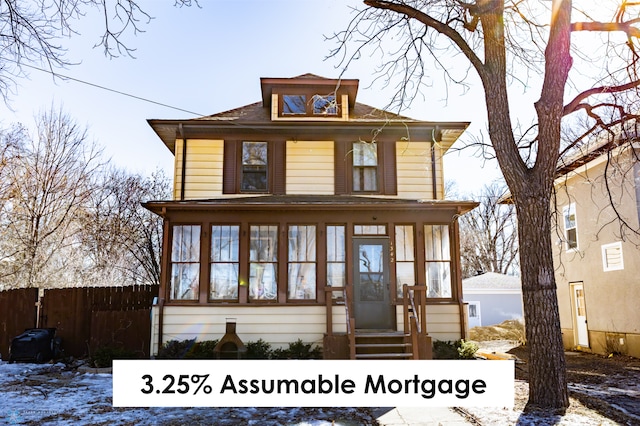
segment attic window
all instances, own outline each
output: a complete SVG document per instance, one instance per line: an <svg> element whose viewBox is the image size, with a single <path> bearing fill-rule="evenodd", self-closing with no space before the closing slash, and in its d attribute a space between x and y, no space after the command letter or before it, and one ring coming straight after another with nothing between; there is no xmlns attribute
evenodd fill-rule
<svg viewBox="0 0 640 426"><path fill-rule="evenodd" d="M282 115L306 115L306 95L283 95Z"/></svg>
<svg viewBox="0 0 640 426"><path fill-rule="evenodd" d="M335 96L331 95L326 96L318 95L313 95L313 115L337 115L338 108Z"/></svg>

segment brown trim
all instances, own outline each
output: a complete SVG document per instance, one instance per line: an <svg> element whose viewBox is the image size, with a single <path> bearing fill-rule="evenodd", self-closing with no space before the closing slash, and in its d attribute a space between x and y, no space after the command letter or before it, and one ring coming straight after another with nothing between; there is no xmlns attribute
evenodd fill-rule
<svg viewBox="0 0 640 426"><path fill-rule="evenodd" d="M184 132L183 127L181 122L179 128L180 133L182 137L182 154L181 175L180 196L180 200L185 200L186 174L187 152L187 140L184 136Z"/></svg>
<svg viewBox="0 0 640 426"><path fill-rule="evenodd" d="M282 140L271 142L270 144L272 149L270 149L271 153L271 166L270 166L272 178L270 181L270 192L275 195L284 195L286 192L286 141Z"/></svg>
<svg viewBox="0 0 640 426"><path fill-rule="evenodd" d="M223 157L223 194L233 194L237 192L236 190L237 186L236 183L237 179L238 159L238 141L234 140L224 140Z"/></svg>
<svg viewBox="0 0 640 426"><path fill-rule="evenodd" d="M397 171L396 148L396 141L381 142L381 146L383 154L381 160L382 171L381 174L383 182L382 183L382 192L386 195L397 195Z"/></svg>
<svg viewBox="0 0 640 426"><path fill-rule="evenodd" d="M334 178L335 194L338 195L348 194L349 182L347 170L349 168L347 165L351 158L349 154L350 150L347 149L348 141L334 141Z"/></svg>

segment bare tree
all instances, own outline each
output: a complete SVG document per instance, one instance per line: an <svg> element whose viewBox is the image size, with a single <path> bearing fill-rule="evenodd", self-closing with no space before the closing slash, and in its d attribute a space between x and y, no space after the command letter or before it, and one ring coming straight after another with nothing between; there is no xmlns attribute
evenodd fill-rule
<svg viewBox="0 0 640 426"><path fill-rule="evenodd" d="M132 55L134 49L123 42L124 34L142 32L142 26L151 20L151 16L140 6L140 2L135 0L4 0L0 2L0 68L0 93L6 101L8 95L15 84L15 79L24 75L23 65L43 65L51 69L68 66L70 62L65 58L65 49L62 43L63 38L76 34L77 21L93 10L98 11L102 16L103 34L95 45L103 47L106 56ZM189 6L197 4L197 0L174 0L175 6Z"/></svg>
<svg viewBox="0 0 640 426"><path fill-rule="evenodd" d="M480 205L475 209L460 217L460 244L462 273L465 278L475 275L479 272L495 272L505 274L513 273L518 271L518 255L517 224L514 205L510 204L501 204L500 200L506 193L506 186L496 183L484 187L480 194L469 197L480 201Z"/></svg>
<svg viewBox="0 0 640 426"><path fill-rule="evenodd" d="M93 190L91 177L99 169L99 152L94 145L88 142L85 130L76 125L69 116L52 108L39 116L37 120L37 135L29 138L26 132L21 133L26 139L22 141L23 148L13 166L8 172L8 183L10 187L10 199L5 203L6 213L2 224L9 254L4 254L5 263L4 274L15 286L40 288L63 285L75 271L81 259L71 254L78 245L78 227L75 218Z"/></svg>
<svg viewBox="0 0 640 426"><path fill-rule="evenodd" d="M447 84L456 83L468 86L478 77L484 91L490 142L512 197L517 212L525 319L527 323L527 340L531 348L529 407L536 406L564 411L569 404L551 245L551 196L559 158L583 139L577 139L567 146L561 145L561 124L564 118L577 113L593 124L583 138L594 132L636 119L639 86L638 67L639 3L622 0L608 15L611 20L599 21L594 16L606 16L602 2L583 2L579 10L571 0L553 0L548 3L523 0L478 0L474 1L440 0L364 0L366 7L358 11L346 30L335 35L338 45L332 56L342 55L344 68L365 53L367 46L380 54L382 59L377 76L387 84L397 83L397 93L390 103L401 110L420 94L432 65L441 72ZM515 120L509 90L511 82L539 91L539 97L529 109L534 116L530 126L520 126L524 121ZM572 45L572 35L583 40L590 37L582 49ZM573 69L575 78L569 81L569 73Z"/></svg>
<svg viewBox="0 0 640 426"><path fill-rule="evenodd" d="M91 281L107 285L151 284L160 285L160 256L162 240L162 219L141 206L141 201L145 200L169 198L171 189L169 178L161 171L157 171L149 177L144 177L116 169L111 169L100 177L98 188L89 198L80 221L82 225L82 242L86 253L87 267L84 273L91 277Z"/></svg>

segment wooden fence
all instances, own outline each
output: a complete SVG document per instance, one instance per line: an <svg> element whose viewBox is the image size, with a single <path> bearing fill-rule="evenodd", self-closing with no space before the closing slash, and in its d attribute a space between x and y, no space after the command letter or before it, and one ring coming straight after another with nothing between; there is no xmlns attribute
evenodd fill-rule
<svg viewBox="0 0 640 426"><path fill-rule="evenodd" d="M0 353L3 360L8 360L9 348L11 339L21 333L27 328L35 328L37 311L36 304L38 296L38 289L17 289L0 292Z"/></svg>
<svg viewBox="0 0 640 426"><path fill-rule="evenodd" d="M136 352L140 357L148 357L150 340L150 309L154 298L158 293L158 286L129 286L125 287L105 287L54 289L46 290L41 301L40 327L55 327L57 336L62 339L62 346L66 356L83 357L90 355L99 347L108 346L123 348ZM30 316L30 310L23 305L19 307L12 302L8 302L9 314L3 306L0 292L0 324L5 316L15 318L26 317L22 324L16 325L6 336L0 333L1 343L0 350L4 360L9 352L1 347L9 345L10 339L26 328L35 327L35 314L31 316L31 323L25 319ZM35 295L30 303L35 310ZM27 290L13 290L5 293L20 292Z"/></svg>

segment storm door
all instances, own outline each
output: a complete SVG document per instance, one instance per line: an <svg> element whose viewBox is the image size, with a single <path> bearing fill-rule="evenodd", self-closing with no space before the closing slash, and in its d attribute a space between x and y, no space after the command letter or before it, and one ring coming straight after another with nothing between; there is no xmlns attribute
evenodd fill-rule
<svg viewBox="0 0 640 426"><path fill-rule="evenodd" d="M389 262L389 238L354 238L354 313L356 325L356 329L371 329L384 330L395 329L395 307L391 304L389 274L390 267Z"/></svg>

